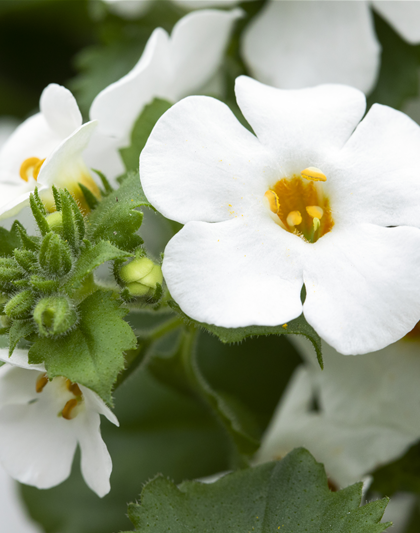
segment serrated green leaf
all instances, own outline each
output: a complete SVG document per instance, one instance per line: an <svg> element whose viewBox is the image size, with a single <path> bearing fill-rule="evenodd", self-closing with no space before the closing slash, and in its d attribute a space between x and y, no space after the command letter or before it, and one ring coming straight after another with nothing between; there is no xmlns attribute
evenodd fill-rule
<svg viewBox="0 0 420 533"><path fill-rule="evenodd" d="M13 255L13 250L21 247L21 243L17 233L18 232L13 230L9 231L1 227L0 228L0 257L5 257Z"/></svg>
<svg viewBox="0 0 420 533"><path fill-rule="evenodd" d="M88 235L92 241L96 241L100 239L104 240L108 240L113 244L124 250L131 251L138 247L143 241L136 233L140 227L143 219L143 214L135 209L142 206L151 206L142 190L138 173L133 172L128 175L118 190L110 193L107 197L103 199L95 210L91 214L87 222L88 230Z"/></svg>
<svg viewBox="0 0 420 533"><path fill-rule="evenodd" d="M287 335L292 334L305 336L312 344L315 350L320 367L323 368L322 350L321 339L314 329L307 322L303 315L285 324L277 326L252 326L237 328L225 328L195 321L183 313L178 304L174 301L169 301L169 305L172 309L183 317L187 323L192 323L196 326L209 332L215 335L224 343L237 343L242 341L247 338L265 335Z"/></svg>
<svg viewBox="0 0 420 533"><path fill-rule="evenodd" d="M13 352L20 340L26 337L34 332L35 328L34 324L32 320L14 320L10 328L9 333L9 358L13 353Z"/></svg>
<svg viewBox="0 0 420 533"><path fill-rule="evenodd" d="M380 533L392 524L388 523L379 524L389 499L379 500L360 507L362 495L362 482L337 492L331 492L328 487L327 478L322 464L316 462L307 450L300 448L294 450L280 462L268 463L257 467L236 472L210 484L187 481L178 486L160 475L146 485L141 494L141 503L129 505L129 516L138 533L151 531L155 533L196 531L202 533L246 533L250 532L270 533L280 531L291 533L323 532L346 533Z"/></svg>
<svg viewBox="0 0 420 533"><path fill-rule="evenodd" d="M71 291L75 290L82 280L96 268L108 261L121 259L123 260L131 256L117 248L110 243L105 241L101 241L92 247L87 247L80 255L73 269L63 287L66 291Z"/></svg>
<svg viewBox="0 0 420 533"><path fill-rule="evenodd" d="M111 405L112 401L111 395L113 386L119 374L124 369L124 352L135 348L137 340L130 327L122 318L128 313L126 309L120 307L120 303L112 298L112 293L105 293L98 291L85 299L78 307L79 321L77 328L66 336L54 339L48 338L38 339L29 350L29 362L33 364L44 363L49 377L64 376L73 382L83 385L93 390L106 402Z"/></svg>
<svg viewBox="0 0 420 533"><path fill-rule="evenodd" d="M155 98L151 103L145 106L142 112L135 122L131 135L131 143L129 147L120 149L121 156L127 171L138 171L139 167L139 160L140 154L144 147L151 132L157 121L172 105L170 102L157 98Z"/></svg>

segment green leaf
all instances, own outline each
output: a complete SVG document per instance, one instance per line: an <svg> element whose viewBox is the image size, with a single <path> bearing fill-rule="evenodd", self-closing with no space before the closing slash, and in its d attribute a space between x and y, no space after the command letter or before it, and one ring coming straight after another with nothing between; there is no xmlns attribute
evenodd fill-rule
<svg viewBox="0 0 420 533"><path fill-rule="evenodd" d="M87 223L88 227L88 236L94 241L101 240L108 240L117 247L128 251L132 251L140 245L143 241L136 233L140 227L143 219L143 214L135 209L142 206L151 206L142 190L138 173L133 172L128 175L118 190L110 193L107 197L103 199L95 210L90 215Z"/></svg>
<svg viewBox="0 0 420 533"><path fill-rule="evenodd" d="M21 243L17 231L13 229L9 231L1 227L0 228L0 257L5 257L13 255L13 250L21 247Z"/></svg>
<svg viewBox="0 0 420 533"><path fill-rule="evenodd" d="M94 269L108 261L121 259L122 260L126 259L131 256L117 248L110 243L105 241L101 241L92 247L88 246L83 250L78 259L64 285L64 289L70 292L74 291L86 276L91 273Z"/></svg>
<svg viewBox="0 0 420 533"><path fill-rule="evenodd" d="M383 19L376 13L374 17L376 33L382 46L381 61L381 65L377 84L374 90L368 98L368 108L374 103L378 103L401 109L407 99L417 96L419 90L418 79L419 53L420 47L410 45Z"/></svg>
<svg viewBox="0 0 420 533"><path fill-rule="evenodd" d="M150 531L155 533L196 531L201 533L250 532L270 533L280 531L293 533L320 532L361 533L381 533L392 523L379 524L389 499L379 500L360 507L362 496L362 482L337 492L330 492L323 465L317 463L307 450L300 448L294 450L280 462L265 464L252 469L243 470L226 476L214 483L206 484L188 481L178 486L160 475L146 485L141 494L141 503L129 505L129 517L139 533Z"/></svg>
<svg viewBox="0 0 420 533"><path fill-rule="evenodd" d="M9 333L9 358L13 353L13 352L20 340L28 336L34 332L35 328L34 324L32 320L14 320L10 328Z"/></svg>
<svg viewBox="0 0 420 533"><path fill-rule="evenodd" d="M29 362L33 364L44 363L49 377L64 376L73 382L83 385L95 391L105 402L112 405L111 391L118 375L124 369L124 352L135 348L137 341L135 336L130 327L122 318L128 313L126 309L120 307L120 302L113 299L111 293L105 293L97 291L82 302L78 307L79 321L78 328L64 337L52 339L48 338L41 338L36 341L29 351Z"/></svg>
<svg viewBox="0 0 420 533"><path fill-rule="evenodd" d="M215 335L224 343L235 343L240 342L247 338L264 335L287 335L292 334L305 336L312 344L315 350L320 367L323 368L321 339L314 329L308 323L303 315L285 324L277 326L252 326L236 328L225 328L195 321L182 312L178 304L174 301L169 301L169 305L172 309L183 317L187 323L192 323L196 326L209 332Z"/></svg>
<svg viewBox="0 0 420 533"><path fill-rule="evenodd" d="M151 103L145 106L142 112L135 122L131 135L131 145L126 148L120 149L120 152L127 171L138 171L139 167L139 160L140 154L144 147L151 132L157 121L172 105L170 102L161 99L155 98Z"/></svg>

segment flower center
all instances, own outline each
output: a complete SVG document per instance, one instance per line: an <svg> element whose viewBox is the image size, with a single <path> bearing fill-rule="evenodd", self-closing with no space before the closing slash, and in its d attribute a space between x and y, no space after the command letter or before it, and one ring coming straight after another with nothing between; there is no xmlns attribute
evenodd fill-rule
<svg viewBox="0 0 420 533"><path fill-rule="evenodd" d="M36 157L30 157L23 161L21 165L19 173L21 178L27 183L31 178L36 181L42 165L45 159L40 159Z"/></svg>
<svg viewBox="0 0 420 533"><path fill-rule="evenodd" d="M65 403L64 408L57 414L67 420L73 420L80 412L84 402L83 395L78 385L65 378L59 377L54 379L50 382L58 386L60 399ZM35 389L37 393L41 393L49 382L48 378L46 374L41 374L37 379Z"/></svg>
<svg viewBox="0 0 420 533"><path fill-rule="evenodd" d="M281 179L270 189L265 194L270 209L278 218L278 224L284 229L302 238L307 242L313 243L331 230L334 224L328 199L325 195L321 183L327 181L326 176L319 170L312 166L302 171L300 176L295 176Z"/></svg>

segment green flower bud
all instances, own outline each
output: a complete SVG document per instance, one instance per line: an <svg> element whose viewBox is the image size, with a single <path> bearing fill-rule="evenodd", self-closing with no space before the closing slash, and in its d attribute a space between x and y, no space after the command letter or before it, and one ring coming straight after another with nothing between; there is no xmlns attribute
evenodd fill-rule
<svg viewBox="0 0 420 533"><path fill-rule="evenodd" d="M15 249L13 253L16 261L22 268L28 272L30 272L35 269L37 265L37 260L36 255L33 251L19 249Z"/></svg>
<svg viewBox="0 0 420 533"><path fill-rule="evenodd" d="M75 325L77 321L77 315L71 301L64 296L55 296L42 299L37 304L34 310L33 315L35 321L38 327L39 333L44 336L50 336L61 335L65 333Z"/></svg>
<svg viewBox="0 0 420 533"><path fill-rule="evenodd" d="M160 265L155 264L149 259L145 257L136 259L125 265L120 270L119 275L121 279L125 283L130 295L140 297L150 297L154 295L156 290L157 284L162 284L163 278Z"/></svg>
<svg viewBox="0 0 420 533"><path fill-rule="evenodd" d="M7 316L11 318L22 318L29 313L33 306L35 301L34 296L31 290L24 290L15 295L5 306L4 310Z"/></svg>
<svg viewBox="0 0 420 533"><path fill-rule="evenodd" d="M72 264L71 252L68 246L57 234L50 232L44 237L39 254L39 262L41 266L48 274L61 276L66 274L71 270Z"/></svg>
<svg viewBox="0 0 420 533"><path fill-rule="evenodd" d="M62 234L63 226L63 216L61 211L56 211L47 216L46 220L50 229L54 232L58 234Z"/></svg>
<svg viewBox="0 0 420 533"><path fill-rule="evenodd" d="M24 275L23 272L13 258L9 257L7 258L0 258L0 284L10 283L19 279L23 278Z"/></svg>

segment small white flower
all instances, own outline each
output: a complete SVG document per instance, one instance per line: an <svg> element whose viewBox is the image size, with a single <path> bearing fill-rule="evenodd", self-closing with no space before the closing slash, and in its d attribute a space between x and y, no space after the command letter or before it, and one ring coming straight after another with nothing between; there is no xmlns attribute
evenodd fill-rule
<svg viewBox="0 0 420 533"><path fill-rule="evenodd" d="M99 195L99 190L86 164L110 172L114 176L116 149L111 150L112 140L94 137L96 122L92 121L82 125L82 118L76 102L71 92L59 85L51 84L43 91L40 101L40 112L23 122L10 136L0 150L0 180L2 195L0 201L0 219L12 216L28 203L29 195L37 185L47 204L52 203L50 188L53 184L59 187L67 187L83 205L83 200L78 183L85 184L94 194ZM89 144L90 151L86 152Z"/></svg>
<svg viewBox="0 0 420 533"><path fill-rule="evenodd" d="M420 438L420 390L417 382L420 371L419 342L408 337L376 353L367 354L362 357L343 357L325 343L323 352L325 368L321 371L314 360L312 347L304 339L292 337L309 363L297 369L276 411L264 437L258 455L259 463L284 455L296 446L305 446L317 459L325 464L327 473L335 483L342 487L358 481L381 465L386 464L399 458ZM318 401L319 411L313 411L314 398Z"/></svg>
<svg viewBox="0 0 420 533"><path fill-rule="evenodd" d="M377 1L331 2L319 1L301 2L272 0L266 5L245 30L242 43L242 53L254 77L265 83L284 89L307 87L321 83L342 83L352 85L368 93L374 87L379 69L381 48L375 34L371 6L383 16L405 40L412 44L420 43L420 3L407 1Z"/></svg>
<svg viewBox="0 0 420 533"><path fill-rule="evenodd" d="M161 98L174 102L198 90L213 76L220 65L234 22L242 15L242 11L238 9L231 11L206 10L186 15L174 27L170 37L161 27L154 30L138 63L128 74L102 91L95 99L90 110L90 118L99 120L99 130L104 136L116 138L120 147L130 145L130 135L134 124L144 107L155 98Z"/></svg>
<svg viewBox="0 0 420 533"><path fill-rule="evenodd" d="M166 246L163 269L170 293L186 314L199 321L231 328L258 325L274 326L286 323L304 313L307 320L324 339L342 353L364 353L377 350L399 339L413 328L420 316L420 178L420 128L407 116L386 106L374 105L362 122L357 126L365 111L365 99L362 93L350 87L329 85L293 91L285 91L265 86L247 77L239 77L235 83L238 104L256 135L252 134L239 123L227 106L212 98L198 96L187 98L173 106L157 123L140 158L140 175L147 198L165 216L186 225ZM306 289L306 301L300 302L303 283Z"/></svg>
<svg viewBox="0 0 420 533"><path fill-rule="evenodd" d="M103 415L114 424L119 425L115 416L95 393L85 387L70 382L64 378L54 378L51 382L47 379L43 365L28 365L27 360L27 352L17 349L9 359L7 349L0 349L0 360L6 363L0 370L0 462L10 475L22 483L33 485L41 489L53 487L69 477L74 454L79 444L81 451L81 470L87 485L101 497L108 493L110 489L109 479L112 468L111 459L100 432L100 415Z"/></svg>

